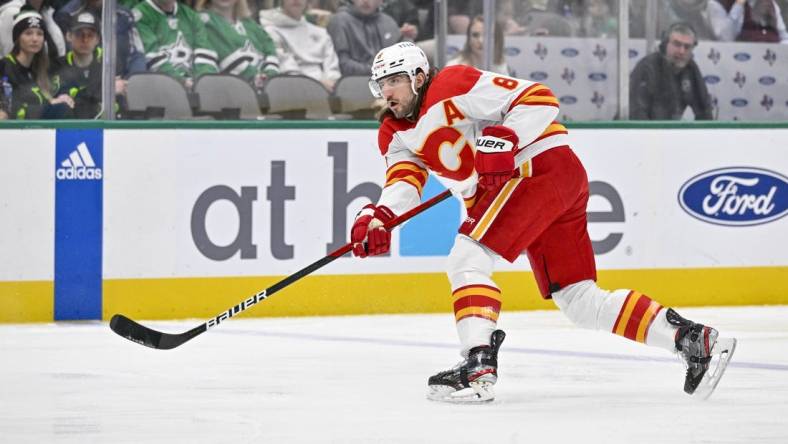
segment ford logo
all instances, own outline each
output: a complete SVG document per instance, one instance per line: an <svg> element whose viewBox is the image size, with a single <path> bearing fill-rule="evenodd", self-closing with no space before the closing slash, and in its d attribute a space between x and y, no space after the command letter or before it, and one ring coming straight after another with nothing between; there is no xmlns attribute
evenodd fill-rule
<svg viewBox="0 0 788 444"><path fill-rule="evenodd" d="M742 98L734 98L731 100L731 104L736 107L744 107L748 105L748 101L746 99Z"/></svg>
<svg viewBox="0 0 788 444"><path fill-rule="evenodd" d="M750 54L744 52L740 52L733 55L734 59L741 62L747 61L751 58Z"/></svg>
<svg viewBox="0 0 788 444"><path fill-rule="evenodd" d="M715 75L708 75L704 77L705 82L708 84L712 85L716 84L720 82L720 77Z"/></svg>
<svg viewBox="0 0 788 444"><path fill-rule="evenodd" d="M450 57L459 52L460 50L458 47L454 46L447 46L446 52L448 57Z"/></svg>
<svg viewBox="0 0 788 444"><path fill-rule="evenodd" d="M531 79L536 81L540 81L544 80L548 78L548 74L545 72L539 71L535 71L530 73L530 77Z"/></svg>
<svg viewBox="0 0 788 444"><path fill-rule="evenodd" d="M604 73L600 72L596 72L594 73L590 73L588 76L590 80L595 81L603 81L607 79L607 75Z"/></svg>
<svg viewBox="0 0 788 444"><path fill-rule="evenodd" d="M770 76L763 76L758 79L760 84L768 86L768 85L772 85L776 83L776 79L774 77Z"/></svg>
<svg viewBox="0 0 788 444"><path fill-rule="evenodd" d="M633 49L629 49L628 54L629 58L634 58L638 57L639 53L637 50Z"/></svg>
<svg viewBox="0 0 788 444"><path fill-rule="evenodd" d="M571 105L577 103L578 99L574 96L566 95L568 96L562 96L558 99L562 104Z"/></svg>
<svg viewBox="0 0 788 444"><path fill-rule="evenodd" d="M561 51L561 54L567 57L574 57L578 55L579 53L580 52L576 49L572 48L566 48Z"/></svg>
<svg viewBox="0 0 788 444"><path fill-rule="evenodd" d="M506 47L504 53L505 51L505 55L509 57L513 57L518 56L521 52L520 48L514 47Z"/></svg>
<svg viewBox="0 0 788 444"><path fill-rule="evenodd" d="M778 173L764 169L747 167L736 167L713 170L703 173L692 178L681 187L678 196L679 203L683 210L693 217L712 224L731 226L749 226L767 223L779 219L788 214L788 178Z"/></svg>

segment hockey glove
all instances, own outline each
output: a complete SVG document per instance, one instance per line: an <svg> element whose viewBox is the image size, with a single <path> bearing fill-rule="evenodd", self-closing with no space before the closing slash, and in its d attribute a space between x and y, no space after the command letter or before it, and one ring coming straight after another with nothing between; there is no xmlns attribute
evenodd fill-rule
<svg viewBox="0 0 788 444"><path fill-rule="evenodd" d="M514 153L519 141L518 137L512 129L501 125L495 125L484 128L482 136L477 139L476 144L475 168L479 176L478 182L480 187L487 189L500 187L512 177L514 166Z"/></svg>
<svg viewBox="0 0 788 444"><path fill-rule="evenodd" d="M376 206L370 203L361 210L357 215L351 230L351 241L353 244L353 252L354 256L363 258L369 256L384 254L390 250L391 233L383 226L395 217L394 213L386 206Z"/></svg>

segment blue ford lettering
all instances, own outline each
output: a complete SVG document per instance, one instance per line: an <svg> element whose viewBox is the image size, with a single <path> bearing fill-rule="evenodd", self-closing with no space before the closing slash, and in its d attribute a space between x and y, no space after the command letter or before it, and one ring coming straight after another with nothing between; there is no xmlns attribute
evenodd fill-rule
<svg viewBox="0 0 788 444"><path fill-rule="evenodd" d="M788 178L779 173L764 169L748 167L736 167L713 170L697 175L688 181L681 187L678 197L679 203L683 210L693 217L712 224L734 226L747 226L767 223L779 219L788 214Z"/></svg>

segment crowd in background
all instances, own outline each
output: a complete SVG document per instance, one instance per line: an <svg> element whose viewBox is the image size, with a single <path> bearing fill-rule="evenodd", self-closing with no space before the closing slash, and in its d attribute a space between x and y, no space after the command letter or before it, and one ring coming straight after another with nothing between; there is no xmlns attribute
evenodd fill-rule
<svg viewBox="0 0 788 444"><path fill-rule="evenodd" d="M119 0L116 15L116 91L119 97L113 108L122 112L127 78L141 72L161 72L177 79L189 90L203 74L220 73L242 77L257 89L263 88L267 80L276 75L301 74L318 81L330 92L342 76L369 75L373 57L382 48L402 40L416 41L434 62L435 51L434 6L429 0L141 0ZM0 82L0 119L73 118L93 118L101 114L101 0L0 0ZM656 20L656 32L674 34L672 26L680 22L688 27L676 31L677 40L664 40L670 47L691 49L680 37L691 33L693 47L698 40L788 43L785 24L788 14L788 0L659 0L655 17L647 17L646 1L634 0L629 3L629 33L632 38L643 38L646 22ZM503 40L506 35L574 37L614 37L618 31L617 0L498 0L492 71L511 75L503 53ZM467 35L466 45L447 64L482 65L482 0L452 0L448 2L448 33ZM648 77L675 74L677 64L641 69L635 84ZM643 114L636 118L676 118L674 110L659 116ZM664 47L662 62L669 61Z"/></svg>

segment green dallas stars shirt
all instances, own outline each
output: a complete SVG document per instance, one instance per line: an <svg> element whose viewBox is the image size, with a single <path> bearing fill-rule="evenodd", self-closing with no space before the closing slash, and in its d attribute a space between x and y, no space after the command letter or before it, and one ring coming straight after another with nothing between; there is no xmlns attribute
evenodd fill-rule
<svg viewBox="0 0 788 444"><path fill-rule="evenodd" d="M165 13L153 0L144 0L132 9L138 31L143 44L147 61L147 66L150 71L164 73L180 79L190 78L195 79L204 74L217 72L217 54L209 44L204 25L199 16L194 10L177 2L172 13Z"/></svg>
<svg viewBox="0 0 788 444"><path fill-rule="evenodd" d="M258 73L265 74L269 77L277 75L279 71L279 63L274 42L261 26L249 18L239 20L234 24L230 23L226 18L212 11L207 11L199 14L205 25L210 46L216 51L218 67L221 73L237 75L247 79L251 84Z"/></svg>

